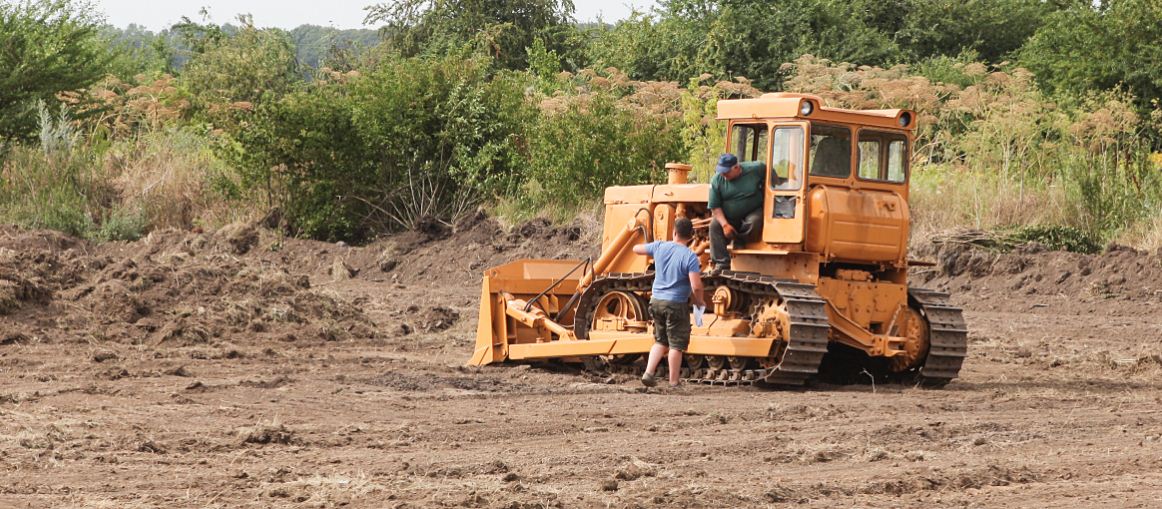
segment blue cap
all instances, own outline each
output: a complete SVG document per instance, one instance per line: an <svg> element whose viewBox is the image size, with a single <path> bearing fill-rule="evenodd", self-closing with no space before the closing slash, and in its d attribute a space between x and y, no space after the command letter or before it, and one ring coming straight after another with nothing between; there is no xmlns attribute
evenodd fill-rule
<svg viewBox="0 0 1162 509"><path fill-rule="evenodd" d="M736 156L729 153L720 155L716 169L717 174L724 174L732 170L734 166L738 164L738 160Z"/></svg>

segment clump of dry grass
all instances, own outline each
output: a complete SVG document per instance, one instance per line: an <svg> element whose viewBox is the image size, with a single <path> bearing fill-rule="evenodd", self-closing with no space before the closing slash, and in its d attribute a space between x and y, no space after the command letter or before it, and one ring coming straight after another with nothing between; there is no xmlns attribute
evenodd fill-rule
<svg viewBox="0 0 1162 509"><path fill-rule="evenodd" d="M963 227L985 230L1020 224L1051 224L1076 225L1077 220L1065 190L1055 185L1039 185L1020 190L1017 182L995 176L989 176L961 168L936 165L914 166L910 194L913 242L924 239L935 233Z"/></svg>
<svg viewBox="0 0 1162 509"><path fill-rule="evenodd" d="M281 423L276 420L268 423L258 423L253 426L240 428L237 433L244 444L291 444L296 442L296 438L294 432Z"/></svg>
<svg viewBox="0 0 1162 509"><path fill-rule="evenodd" d="M107 154L104 161L105 171L119 196L122 207L141 212L149 229L171 228L188 229L197 225L218 226L239 220L252 219L258 212L231 200L221 191L234 185L228 170L209 148L210 141L202 135L185 130L170 129L149 132L131 140L115 145Z"/></svg>
<svg viewBox="0 0 1162 509"><path fill-rule="evenodd" d="M1124 230L1114 238L1114 242L1125 245L1154 252L1162 253L1162 214L1134 224Z"/></svg>

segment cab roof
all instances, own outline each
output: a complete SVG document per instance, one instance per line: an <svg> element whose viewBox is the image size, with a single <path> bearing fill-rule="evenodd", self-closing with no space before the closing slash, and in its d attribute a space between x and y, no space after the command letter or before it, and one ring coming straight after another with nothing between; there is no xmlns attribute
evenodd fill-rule
<svg viewBox="0 0 1162 509"><path fill-rule="evenodd" d="M811 94L789 93L767 93L757 98L720 100L717 104L717 118L721 120L746 120L784 118L796 118L806 120L817 120L848 124L896 129L915 130L916 116L914 111L903 109L855 110L823 106L821 97Z"/></svg>

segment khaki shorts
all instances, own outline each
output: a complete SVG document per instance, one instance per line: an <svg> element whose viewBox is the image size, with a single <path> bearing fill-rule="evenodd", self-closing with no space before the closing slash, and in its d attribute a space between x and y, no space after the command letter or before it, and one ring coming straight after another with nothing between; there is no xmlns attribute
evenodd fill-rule
<svg viewBox="0 0 1162 509"><path fill-rule="evenodd" d="M649 306L654 328L655 341L671 348L685 352L688 347L691 333L690 310L689 305L685 302L676 302L657 299L652 299Z"/></svg>

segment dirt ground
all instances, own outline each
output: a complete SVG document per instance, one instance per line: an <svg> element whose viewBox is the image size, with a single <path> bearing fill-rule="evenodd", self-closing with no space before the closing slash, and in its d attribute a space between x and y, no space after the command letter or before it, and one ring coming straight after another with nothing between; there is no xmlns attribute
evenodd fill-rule
<svg viewBox="0 0 1162 509"><path fill-rule="evenodd" d="M592 254L598 228L591 221L564 228L534 222L507 232L485 217L451 228L437 226L359 247L286 239L254 227L238 226L213 233L160 232L138 242L95 245L47 232L0 227L0 507L791 507L1162 507L1162 256L1115 247L1098 256L1045 252L1033 246L1003 256L950 243L923 245L915 253L938 264L915 274L916 285L950 290L966 309L971 345L962 377L941 391L893 385L817 385L800 391L694 386L680 393L644 389L628 378L606 384L573 370L523 366L464 368L474 337L481 268L522 257L574 257Z"/></svg>

